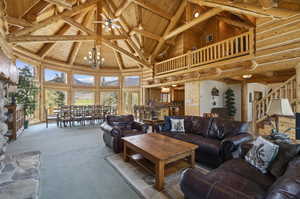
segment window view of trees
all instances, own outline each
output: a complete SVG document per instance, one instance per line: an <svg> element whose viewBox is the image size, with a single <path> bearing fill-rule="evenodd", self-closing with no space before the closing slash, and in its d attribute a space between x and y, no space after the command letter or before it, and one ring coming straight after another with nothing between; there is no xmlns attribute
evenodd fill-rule
<svg viewBox="0 0 300 199"><path fill-rule="evenodd" d="M77 91L74 93L73 100L73 104L76 105L94 105L95 103L95 92L87 91Z"/></svg>
<svg viewBox="0 0 300 199"><path fill-rule="evenodd" d="M119 86L119 77L115 76L102 76L100 81L101 85L101 86L105 87L106 85L106 87L113 86Z"/></svg>
<svg viewBox="0 0 300 199"><path fill-rule="evenodd" d="M58 71L47 69L46 68L44 72L45 78L45 82L50 83L66 83L66 74L67 73Z"/></svg>
<svg viewBox="0 0 300 199"><path fill-rule="evenodd" d="M139 92L135 91L127 91L125 92L124 93L124 102L123 100L125 111L128 115L129 114L133 113L133 108L135 105L139 105Z"/></svg>
<svg viewBox="0 0 300 199"><path fill-rule="evenodd" d="M100 104L103 105L108 106L112 106L116 108L117 108L118 104L118 92L117 92L111 91L113 92L101 92L100 97Z"/></svg>
<svg viewBox="0 0 300 199"><path fill-rule="evenodd" d="M22 69L26 68L27 72L28 70L32 77L36 76L35 75L35 67L27 63L23 62L19 60L16 60L16 67L20 70L18 71L22 71Z"/></svg>
<svg viewBox="0 0 300 199"><path fill-rule="evenodd" d="M132 87L139 86L140 84L140 77L138 76L125 76L124 79L124 86L127 87Z"/></svg>
<svg viewBox="0 0 300 199"><path fill-rule="evenodd" d="M88 86L93 86L94 84L95 79L94 76L86 75L74 74L73 77L73 83L77 85Z"/></svg>
<svg viewBox="0 0 300 199"><path fill-rule="evenodd" d="M53 113L53 109L61 106L67 104L67 93L64 91L51 89L47 89L46 92L45 100L45 104L48 109L49 113L47 114L51 114Z"/></svg>

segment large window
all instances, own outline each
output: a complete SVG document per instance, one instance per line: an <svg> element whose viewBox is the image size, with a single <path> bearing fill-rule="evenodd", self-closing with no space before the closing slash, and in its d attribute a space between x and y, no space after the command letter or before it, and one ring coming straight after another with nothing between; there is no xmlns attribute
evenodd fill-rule
<svg viewBox="0 0 300 199"><path fill-rule="evenodd" d="M93 76L88 75L74 74L73 77L73 82L75 85L88 86L93 86L95 81L95 77Z"/></svg>
<svg viewBox="0 0 300 199"><path fill-rule="evenodd" d="M55 108L56 108L62 105L68 104L67 103L67 92L62 90L48 89L46 89L45 94L45 106L47 107L48 113L49 114L53 114L54 107Z"/></svg>
<svg viewBox="0 0 300 199"><path fill-rule="evenodd" d="M35 75L35 67L27 63L23 62L19 60L16 60L16 66L20 72L24 71L25 70L29 71L33 78Z"/></svg>
<svg viewBox="0 0 300 199"><path fill-rule="evenodd" d="M73 100L73 104L76 105L94 105L95 103L95 92L91 91L77 91L74 93Z"/></svg>
<svg viewBox="0 0 300 199"><path fill-rule="evenodd" d="M45 78L45 82L50 83L66 83L66 73L64 72L48 69L45 69L44 74Z"/></svg>
<svg viewBox="0 0 300 199"><path fill-rule="evenodd" d="M124 86L127 87L136 87L140 85L140 77L138 76L125 76L124 79Z"/></svg>
<svg viewBox="0 0 300 199"><path fill-rule="evenodd" d="M102 76L100 80L100 82L101 86L106 87L114 87L119 86L119 77L115 76Z"/></svg>
<svg viewBox="0 0 300 199"><path fill-rule="evenodd" d="M106 92L101 92L100 95L100 104L103 105L108 106L112 106L116 108L117 108L118 104L118 92L116 91L104 91Z"/></svg>
<svg viewBox="0 0 300 199"><path fill-rule="evenodd" d="M137 91L125 91L124 94L123 104L124 106L124 110L126 114L132 114L133 112L133 108L135 105L139 105L139 92Z"/></svg>

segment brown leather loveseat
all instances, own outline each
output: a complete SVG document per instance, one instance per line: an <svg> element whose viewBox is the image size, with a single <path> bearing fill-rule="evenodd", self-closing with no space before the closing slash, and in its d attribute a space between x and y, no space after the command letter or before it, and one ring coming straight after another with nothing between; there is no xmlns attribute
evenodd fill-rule
<svg viewBox="0 0 300 199"><path fill-rule="evenodd" d="M240 144L252 140L252 136L248 132L249 127L248 123L228 120L224 120L216 118L207 118L196 116L171 116L169 117L165 117L165 123L161 126L157 127L157 131L162 134L170 137L195 144L199 146L195 154L195 158L197 162L203 163L213 168L217 167L226 160L232 158L233 153L239 149ZM178 119L184 119L184 124L185 132L181 133L171 132L171 118Z"/></svg>

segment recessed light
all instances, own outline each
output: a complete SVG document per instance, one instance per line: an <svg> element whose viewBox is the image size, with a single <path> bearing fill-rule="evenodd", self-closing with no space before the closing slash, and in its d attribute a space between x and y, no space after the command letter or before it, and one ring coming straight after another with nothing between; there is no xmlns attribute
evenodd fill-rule
<svg viewBox="0 0 300 199"><path fill-rule="evenodd" d="M200 13L199 12L195 12L194 14L194 18L198 18L200 15Z"/></svg>
<svg viewBox="0 0 300 199"><path fill-rule="evenodd" d="M241 76L245 79L249 79L253 76L251 74L248 74Z"/></svg>
<svg viewBox="0 0 300 199"><path fill-rule="evenodd" d="M177 85L175 84L173 84L172 87L177 87Z"/></svg>

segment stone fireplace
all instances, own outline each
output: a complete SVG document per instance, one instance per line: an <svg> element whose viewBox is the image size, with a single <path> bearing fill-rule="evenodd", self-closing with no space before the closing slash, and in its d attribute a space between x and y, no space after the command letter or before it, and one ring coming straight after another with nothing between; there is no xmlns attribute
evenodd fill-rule
<svg viewBox="0 0 300 199"><path fill-rule="evenodd" d="M2 172L3 167L4 169L4 163L6 147L7 146L8 138L4 135L7 133L8 129L8 128L5 122L7 118L6 113L7 115L7 109L4 107L6 99L5 100L4 86L4 82L2 81L0 81L0 119L0 175Z"/></svg>

